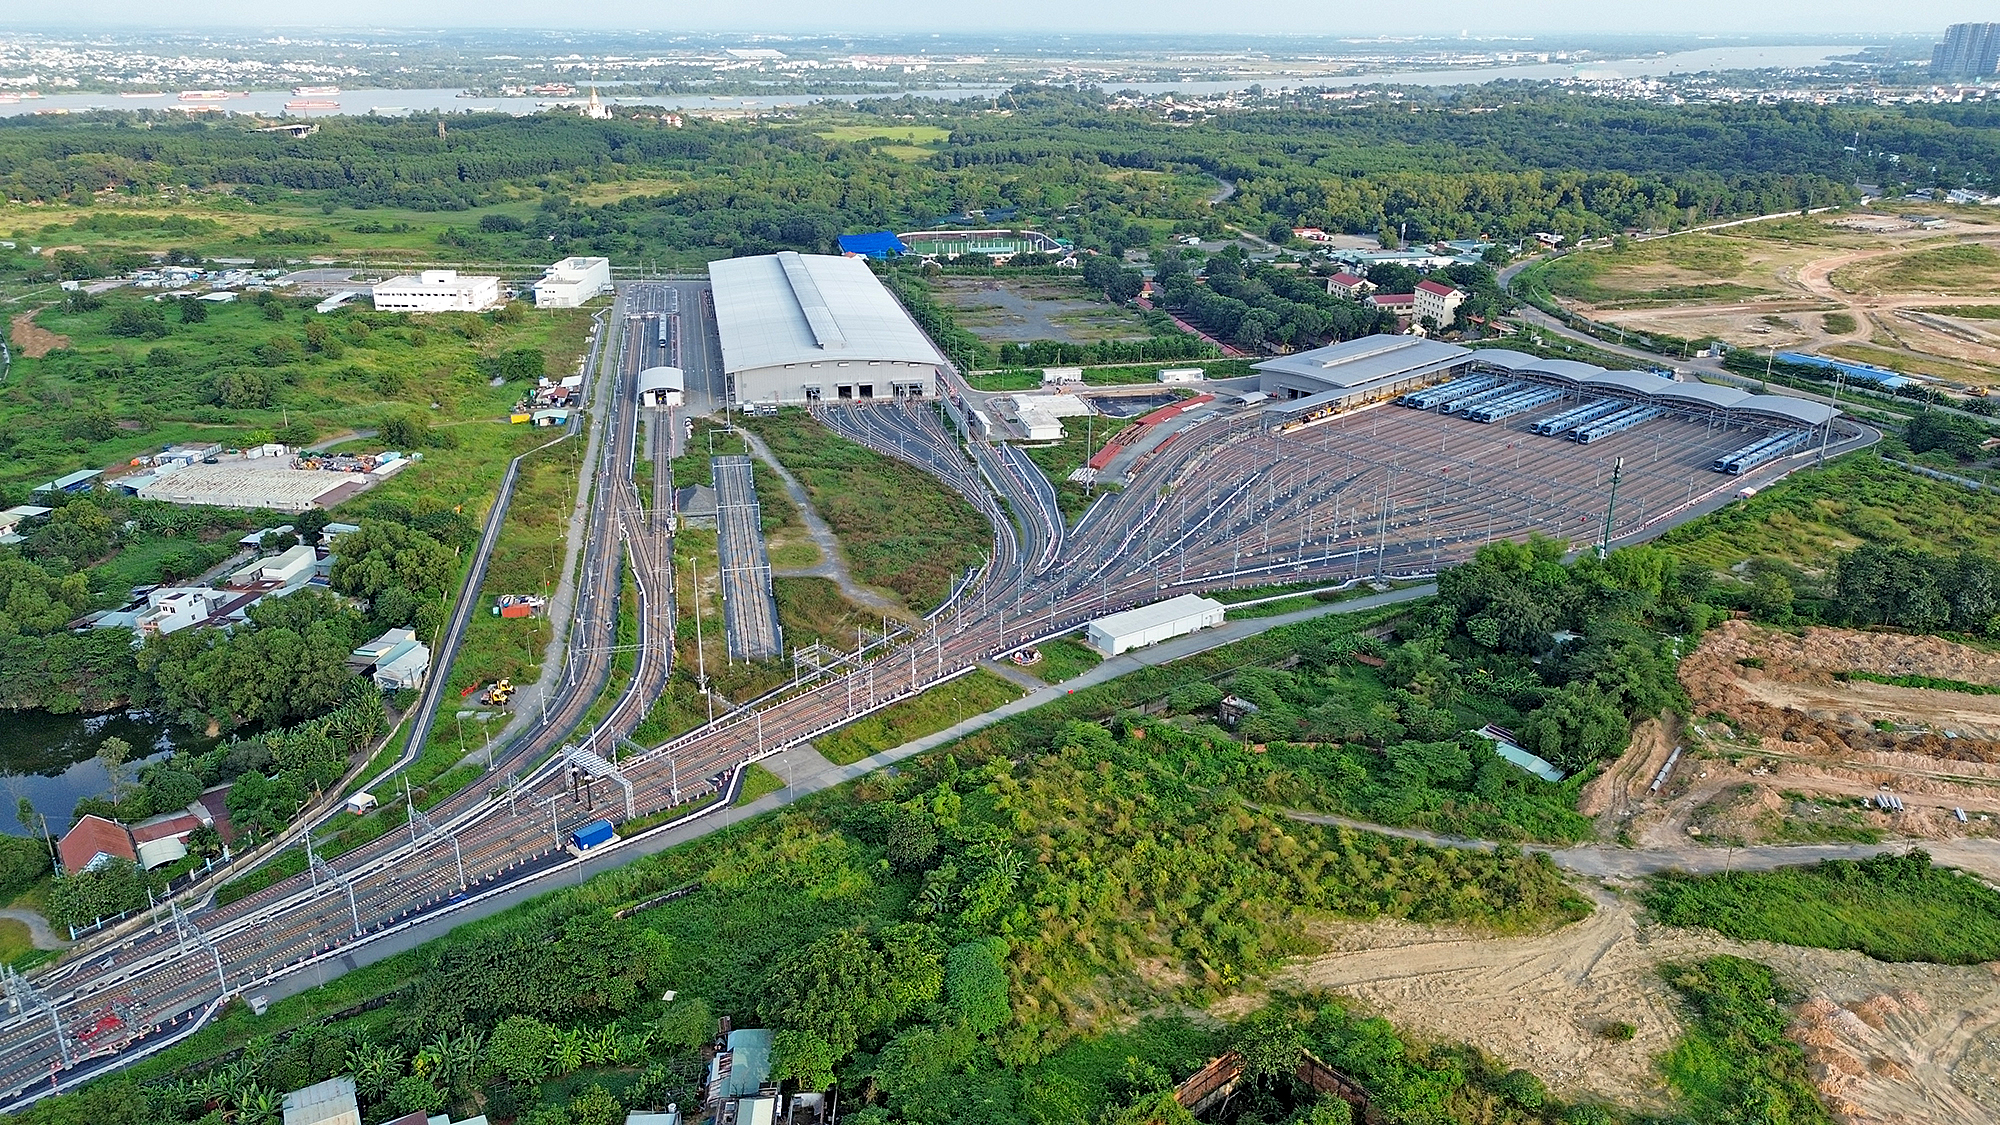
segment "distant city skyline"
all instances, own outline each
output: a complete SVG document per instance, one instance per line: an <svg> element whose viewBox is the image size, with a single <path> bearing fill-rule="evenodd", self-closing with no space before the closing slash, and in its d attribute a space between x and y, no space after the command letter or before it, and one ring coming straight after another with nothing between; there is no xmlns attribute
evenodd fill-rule
<svg viewBox="0 0 2000 1125"><path fill-rule="evenodd" d="M80 31L309 28L318 30L515 28L525 30L644 28L658 32L923 33L971 32L1300 35L1705 34L1941 34L1949 24L1992 18L1994 11L1952 0L1883 5L1852 0L1785 0L1752 6L1727 0L1693 0L1670 8L1623 9L1593 0L1496 0L1455 12L1442 26L1412 26L1412 12L1391 6L1334 7L1289 0L1243 0L1224 9L1196 0L1158 0L1080 6L1060 0L1016 0L1015 4L944 8L916 7L900 0L846 0L832 4L792 0L744 0L707 8L622 0L608 0L566 12L556 21L547 5L519 0L438 0L419 6L387 0L352 0L339 8L340 22L327 23L331 9L321 6L282 7L259 0L220 0L163 11L124 0L72 0L60 6L57 23L23 5L0 17L0 30Z"/></svg>

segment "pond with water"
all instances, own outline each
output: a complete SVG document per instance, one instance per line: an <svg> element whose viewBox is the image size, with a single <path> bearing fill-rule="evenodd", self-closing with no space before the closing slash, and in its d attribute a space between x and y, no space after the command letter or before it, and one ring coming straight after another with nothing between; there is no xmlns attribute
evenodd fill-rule
<svg viewBox="0 0 2000 1125"><path fill-rule="evenodd" d="M114 712L97 715L56 715L40 711L0 713L0 794L4 794L5 808L0 810L0 831L16 835L24 834L14 812L20 798L27 798L57 834L66 830L78 799L106 794L110 788L106 771L95 755L106 738L119 737L132 746L131 765L156 760L182 748L201 749L209 743L194 732L164 716L141 711Z"/></svg>

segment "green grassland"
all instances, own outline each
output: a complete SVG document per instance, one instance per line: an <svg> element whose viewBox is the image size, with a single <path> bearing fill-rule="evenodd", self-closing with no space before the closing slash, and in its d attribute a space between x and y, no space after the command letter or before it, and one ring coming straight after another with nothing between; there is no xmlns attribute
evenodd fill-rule
<svg viewBox="0 0 2000 1125"><path fill-rule="evenodd" d="M824 643L837 648L850 649L854 646L857 628L879 633L882 623L881 616L846 599L833 579L817 577L778 577L773 580L773 590L787 646L794 649L814 643Z"/></svg>
<svg viewBox="0 0 2000 1125"><path fill-rule="evenodd" d="M305 194L282 194L253 200L222 191L175 193L164 197L109 199L88 208L40 209L13 203L0 205L0 228L19 243L41 245L47 250L75 248L97 255L182 253L205 258L244 258L270 265L297 263L309 256L366 264L377 272L404 263L428 264L441 260L540 263L546 251L516 242L495 241L471 251L442 240L453 232L476 227L488 214L529 221L544 194L529 185L503 188L493 203L463 211L430 211L396 207L357 208L323 203Z"/></svg>
<svg viewBox="0 0 2000 1125"><path fill-rule="evenodd" d="M1657 920L1673 925L1706 927L1733 938L1830 949L1854 949L1881 960L1973 964L2000 959L2000 894L1976 877L1933 865L1921 849L1901 855L1887 854L1859 861L1829 860L1816 865L1763 872L1733 872L1699 876L1671 873L1655 877L1645 896L1645 904Z"/></svg>
<svg viewBox="0 0 2000 1125"><path fill-rule="evenodd" d="M1842 458L1821 470L1803 471L1749 499L1736 502L1708 516L1667 532L1657 544L1683 559L1725 569L1752 557L1773 557L1806 568L1821 568L1835 556L1866 541L1919 547L1936 552L2000 552L2000 497L1921 477L1865 453Z"/></svg>
<svg viewBox="0 0 2000 1125"><path fill-rule="evenodd" d="M963 499L920 470L839 437L813 421L805 411L788 409L776 416L746 418L741 423L764 439L778 460L802 483L818 512L837 536L857 580L896 593L912 609L924 610L944 600L954 579L983 559L991 532L977 512Z"/></svg>
<svg viewBox="0 0 2000 1125"><path fill-rule="evenodd" d="M1022 696L1022 690L1011 682L981 669L931 688L914 697L863 718L815 740L815 748L832 762L845 765L950 727L962 721L984 713ZM888 684L877 684L883 693L894 689ZM893 673L896 660L891 656L888 672Z"/></svg>
<svg viewBox="0 0 2000 1125"><path fill-rule="evenodd" d="M282 434L294 440L338 435L393 414L418 413L459 440L460 449L430 456L432 461L475 465L471 478L426 464L370 495L392 495L419 487L402 481L424 478L424 491L451 507L490 497L494 456L533 444L523 426L508 430L505 418L522 385L489 386L480 361L521 349L540 349L553 373L572 371L588 316L579 310L411 316L346 308L318 317L291 300L210 305L201 323L183 323L178 302L149 302L130 290L113 290L95 311L71 312L54 305L39 312L35 323L68 339L68 345L36 360L17 356L11 378L0 393L0 440L8 443L0 462L0 487L35 483L74 468L114 466L170 443L201 440L237 445Z"/></svg>
<svg viewBox="0 0 2000 1125"><path fill-rule="evenodd" d="M1649 240L1617 248L1573 253L1533 268L1551 293L1605 307L1636 307L1651 304L1707 302L1738 299L1770 291L1768 282L1752 263L1743 240L1703 234Z"/></svg>
<svg viewBox="0 0 2000 1125"><path fill-rule="evenodd" d="M1103 656L1074 637L1064 637L1047 642L1038 647L1043 659L1027 669L1046 683L1061 683L1072 679L1097 666L1103 660Z"/></svg>
<svg viewBox="0 0 2000 1125"><path fill-rule="evenodd" d="M1825 354L1872 364L1902 372L1935 376L1950 381L1976 385L1990 384L2000 380L2000 369L1929 354L1921 354L1895 348L1849 343L1836 343L1817 349ZM1893 342L1881 336L1880 342Z"/></svg>
<svg viewBox="0 0 2000 1125"><path fill-rule="evenodd" d="M1895 293L1929 293L1989 298L2000 286L2000 253L1984 244L1957 244L1920 249L1882 259L1866 261L1834 271L1830 279L1835 285L1849 292L1872 294Z"/></svg>
<svg viewBox="0 0 2000 1125"><path fill-rule="evenodd" d="M1094 453L1103 449L1112 438L1132 425L1133 419L1099 416L1088 419L1073 418L1063 419L1064 437L1055 442L1020 445L1021 450L1041 469L1054 486L1064 515L1072 521L1079 519L1104 489L1094 489L1069 481L1070 474L1085 465Z"/></svg>
<svg viewBox="0 0 2000 1125"><path fill-rule="evenodd" d="M784 780L762 765L752 764L746 767L743 784L734 803L738 806L747 805L768 794L781 790L784 786Z"/></svg>
<svg viewBox="0 0 2000 1125"><path fill-rule="evenodd" d="M905 160L915 161L927 159L950 137L950 130L938 126L911 124L885 125L843 124L812 130L816 135L830 140L866 144L877 152Z"/></svg>

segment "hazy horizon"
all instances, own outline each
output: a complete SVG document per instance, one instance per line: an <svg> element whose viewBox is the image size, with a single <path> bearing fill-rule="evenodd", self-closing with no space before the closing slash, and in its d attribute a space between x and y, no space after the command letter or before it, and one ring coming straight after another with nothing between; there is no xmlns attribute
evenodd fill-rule
<svg viewBox="0 0 2000 1125"><path fill-rule="evenodd" d="M341 10L346 18L329 24L323 7L300 7L296 20L258 0L219 0L176 10L174 23L152 23L159 11L123 0L70 0L57 22L0 15L0 30L46 34L273 32L461 31L476 30L549 33L642 30L654 34L785 34L801 36L899 34L1193 35L1254 37L1612 35L1845 37L1863 35L1940 33L1949 24L1993 17L1962 3L1918 2L1889 8L1847 0L1808 4L1795 0L1759 5L1696 0L1675 10L1671 27L1657 26L1658 8L1629 14L1586 0L1498 0L1463 12L1439 26L1411 27L1402 11L1385 7L1336 10L1279 0L1245 0L1221 14L1210 4L1178 0L1079 7L1054 0L1028 0L971 11L961 8L940 19L890 0L854 0L834 5L796 0L747 0L709 10L664 7L629 0L604 0L568 23L550 23L547 6L515 0L446 0L419 6L380 0L354 0Z"/></svg>

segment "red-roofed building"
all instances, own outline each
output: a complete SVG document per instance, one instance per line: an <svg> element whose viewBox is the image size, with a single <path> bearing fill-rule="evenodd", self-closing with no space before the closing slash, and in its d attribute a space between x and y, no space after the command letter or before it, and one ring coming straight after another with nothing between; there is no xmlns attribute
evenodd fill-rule
<svg viewBox="0 0 2000 1125"><path fill-rule="evenodd" d="M1401 316L1411 315L1414 311L1416 299L1415 294L1390 294L1376 293L1366 298L1366 303L1376 308L1386 310Z"/></svg>
<svg viewBox="0 0 2000 1125"><path fill-rule="evenodd" d="M91 814L83 817L63 836L57 846L65 871L73 875L92 868L113 857L137 863L137 851L130 834L123 826L105 818Z"/></svg>
<svg viewBox="0 0 2000 1125"><path fill-rule="evenodd" d="M1455 319L1456 311L1466 298L1466 294L1447 284L1428 279L1419 283L1413 296L1414 304L1414 316L1420 321L1427 319L1440 328L1448 327Z"/></svg>
<svg viewBox="0 0 2000 1125"><path fill-rule="evenodd" d="M1362 277L1346 272L1333 273L1327 280L1327 293L1344 299L1357 300L1374 291L1376 286Z"/></svg>

